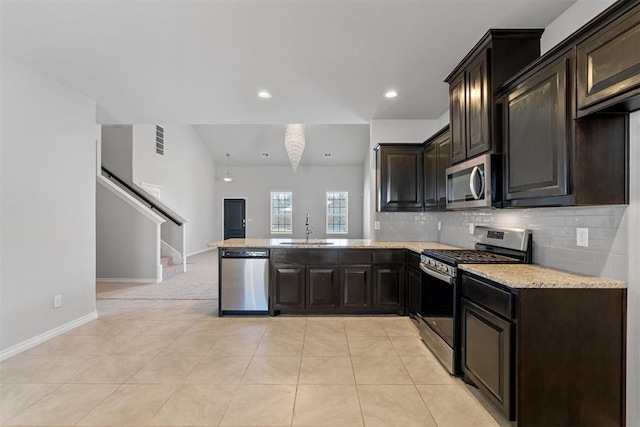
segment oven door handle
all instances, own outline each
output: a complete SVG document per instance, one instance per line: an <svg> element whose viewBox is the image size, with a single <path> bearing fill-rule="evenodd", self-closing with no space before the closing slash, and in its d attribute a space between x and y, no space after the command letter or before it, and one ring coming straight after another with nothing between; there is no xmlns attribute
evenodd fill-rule
<svg viewBox="0 0 640 427"><path fill-rule="evenodd" d="M455 278L445 274L439 272L432 269L428 267L424 264L420 262L420 269L427 274L435 278L445 282L448 284L453 285L454 281Z"/></svg>

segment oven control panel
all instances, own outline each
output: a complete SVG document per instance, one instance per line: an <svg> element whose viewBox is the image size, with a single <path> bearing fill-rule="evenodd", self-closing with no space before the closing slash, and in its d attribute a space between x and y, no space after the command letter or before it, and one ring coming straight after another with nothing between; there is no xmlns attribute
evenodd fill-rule
<svg viewBox="0 0 640 427"><path fill-rule="evenodd" d="M456 271L457 271L456 267L447 264L424 255L421 255L421 263L425 268L436 271L451 277L456 277Z"/></svg>

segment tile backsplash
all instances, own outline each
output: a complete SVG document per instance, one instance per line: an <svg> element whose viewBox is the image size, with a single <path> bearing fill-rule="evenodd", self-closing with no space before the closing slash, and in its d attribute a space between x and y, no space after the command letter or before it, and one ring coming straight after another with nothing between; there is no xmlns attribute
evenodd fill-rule
<svg viewBox="0 0 640 427"><path fill-rule="evenodd" d="M472 248L474 244L473 237L469 232L469 224L524 228L530 228L533 232L534 263L590 275L605 277L626 282L628 278L628 229L626 217L627 206L602 206L600 207L581 207L458 211L433 213L376 213L376 220L380 221L381 227L374 235L376 240L389 241L436 241L464 248ZM580 227L588 228L589 247L579 247L576 243L576 229ZM438 222L442 223L438 232Z"/></svg>
<svg viewBox="0 0 640 427"><path fill-rule="evenodd" d="M438 217L432 213L417 212L415 213L397 212L377 212L375 220L380 222L380 230L374 230L374 240L381 241L438 241L437 228Z"/></svg>

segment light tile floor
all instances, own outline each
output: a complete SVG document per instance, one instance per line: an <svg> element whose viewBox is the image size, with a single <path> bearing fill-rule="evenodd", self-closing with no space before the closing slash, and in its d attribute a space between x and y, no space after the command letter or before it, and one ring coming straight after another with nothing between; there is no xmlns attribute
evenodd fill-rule
<svg viewBox="0 0 640 427"><path fill-rule="evenodd" d="M147 300L98 300L99 319L0 363L0 425L107 426L350 426L385 427L396 426L481 427L507 424L475 391L447 373L422 343L413 324L407 317L216 317L215 301Z"/></svg>

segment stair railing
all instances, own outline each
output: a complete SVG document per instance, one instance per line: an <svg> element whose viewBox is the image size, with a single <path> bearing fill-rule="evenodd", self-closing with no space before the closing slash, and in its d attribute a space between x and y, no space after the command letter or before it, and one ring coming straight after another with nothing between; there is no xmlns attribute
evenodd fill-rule
<svg viewBox="0 0 640 427"><path fill-rule="evenodd" d="M157 211L165 217L177 225L181 227L184 223L177 219L161 207L156 204L153 200L146 195L139 191L117 176L103 166L101 168L103 172L109 179L113 179L120 185L125 188L147 204L149 208Z"/></svg>

